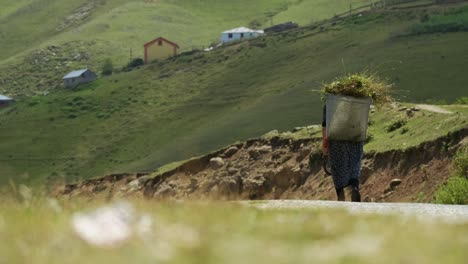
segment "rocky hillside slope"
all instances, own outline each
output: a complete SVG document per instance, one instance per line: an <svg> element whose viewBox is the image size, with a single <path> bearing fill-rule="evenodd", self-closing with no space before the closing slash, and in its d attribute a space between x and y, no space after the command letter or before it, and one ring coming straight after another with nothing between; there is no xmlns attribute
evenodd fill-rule
<svg viewBox="0 0 468 264"><path fill-rule="evenodd" d="M295 129L293 133L269 133L263 137L232 145L207 155L184 162L172 169L153 173L141 173L117 174L59 187L55 195L78 196L84 195L89 196L104 195L109 197L135 195L158 199L244 199L252 200L261 199L336 199L332 181L323 171L319 136L321 128L317 125ZM364 201L421 202L429 202L437 188L451 176L451 158L460 147L468 144L468 129L466 125L447 134L428 141L423 141L403 149L398 148L396 144L391 148L386 150L369 150L364 155L362 167L362 191ZM407 113L414 114L411 109L418 111L417 108L408 108Z"/></svg>

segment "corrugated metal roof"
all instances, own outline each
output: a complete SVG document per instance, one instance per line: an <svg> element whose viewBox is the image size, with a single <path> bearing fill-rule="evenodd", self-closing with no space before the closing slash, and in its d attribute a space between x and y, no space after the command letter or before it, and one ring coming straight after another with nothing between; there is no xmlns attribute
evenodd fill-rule
<svg viewBox="0 0 468 264"><path fill-rule="evenodd" d="M3 95L0 95L0 101L9 101L13 100L13 99Z"/></svg>
<svg viewBox="0 0 468 264"><path fill-rule="evenodd" d="M62 78L64 79L75 78L80 76L85 72L89 70L87 69L83 69L79 70L76 70L69 73Z"/></svg>
<svg viewBox="0 0 468 264"><path fill-rule="evenodd" d="M223 33L258 33L262 34L265 32L262 30L255 30L244 27L238 27L240 28L236 28L222 32Z"/></svg>

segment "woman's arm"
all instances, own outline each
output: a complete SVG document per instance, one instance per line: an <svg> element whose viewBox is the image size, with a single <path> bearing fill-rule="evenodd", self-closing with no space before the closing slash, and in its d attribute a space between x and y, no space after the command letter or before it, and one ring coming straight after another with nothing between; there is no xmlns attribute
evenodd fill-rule
<svg viewBox="0 0 468 264"><path fill-rule="evenodd" d="M328 141L326 131L326 106L324 106L323 111L322 131L322 149L323 155L327 155L328 153Z"/></svg>
<svg viewBox="0 0 468 264"><path fill-rule="evenodd" d="M323 155L327 155L328 153L328 141L326 133L326 127L322 127L322 149Z"/></svg>

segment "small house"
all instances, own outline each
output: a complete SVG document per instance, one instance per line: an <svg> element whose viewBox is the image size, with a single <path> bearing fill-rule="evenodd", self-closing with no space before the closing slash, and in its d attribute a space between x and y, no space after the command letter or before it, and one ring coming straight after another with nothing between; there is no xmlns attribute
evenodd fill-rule
<svg viewBox="0 0 468 264"><path fill-rule="evenodd" d="M255 30L244 27L240 27L222 32L221 42L224 43L246 39L253 38L260 36L264 34L264 30Z"/></svg>
<svg viewBox="0 0 468 264"><path fill-rule="evenodd" d="M88 83L93 81L97 79L97 75L93 72L88 69L83 69L79 70L76 70L69 73L65 76L63 78L64 82L64 86L67 88L74 88L81 84Z"/></svg>
<svg viewBox="0 0 468 264"><path fill-rule="evenodd" d="M145 44L144 45L144 58L145 64L149 63L155 60L164 59L177 55L179 49L180 49L179 45L162 37L159 37Z"/></svg>
<svg viewBox="0 0 468 264"><path fill-rule="evenodd" d="M9 106L10 105L15 102L13 99L3 95L0 95L0 108Z"/></svg>

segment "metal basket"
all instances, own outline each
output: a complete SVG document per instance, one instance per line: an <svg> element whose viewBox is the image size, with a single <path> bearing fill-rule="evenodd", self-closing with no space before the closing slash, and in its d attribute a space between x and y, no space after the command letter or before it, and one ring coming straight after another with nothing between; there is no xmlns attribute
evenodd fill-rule
<svg viewBox="0 0 468 264"><path fill-rule="evenodd" d="M353 97L328 94L326 98L326 131L328 140L362 142L367 140L367 133L370 107L372 102L372 98L357 98Z"/></svg>

